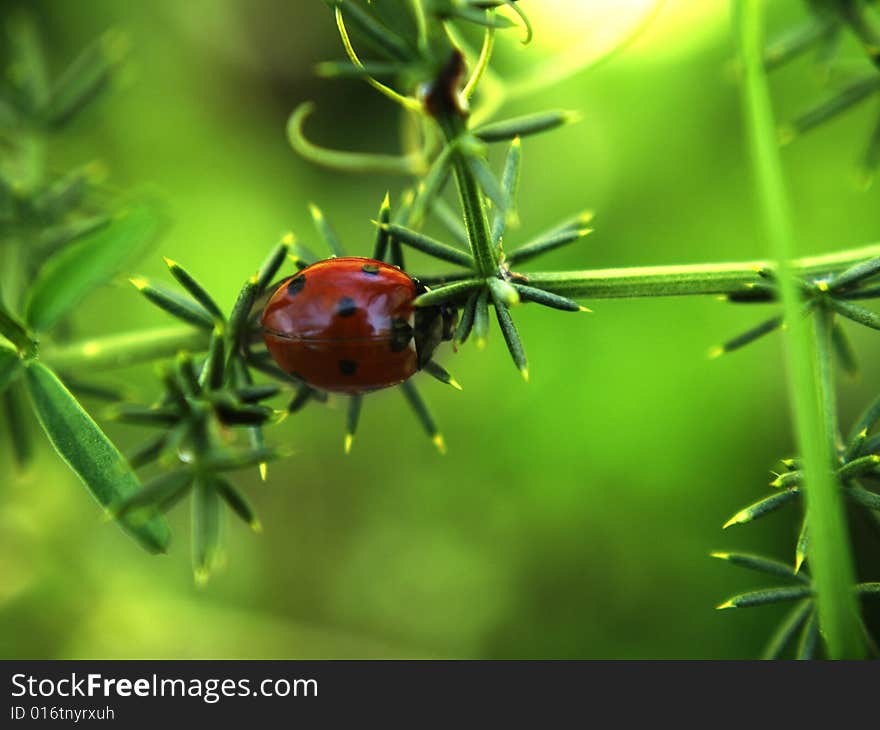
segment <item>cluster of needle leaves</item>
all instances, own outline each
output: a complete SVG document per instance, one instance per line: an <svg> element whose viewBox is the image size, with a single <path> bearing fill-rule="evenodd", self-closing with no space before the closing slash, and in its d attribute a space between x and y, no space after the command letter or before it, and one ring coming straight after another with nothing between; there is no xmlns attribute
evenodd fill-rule
<svg viewBox="0 0 880 730"><path fill-rule="evenodd" d="M318 147L305 137L303 125L313 106L302 104L289 119L288 132L293 148L314 162L349 171L379 170L415 175L415 185L403 191L395 219L376 223L390 237L391 261L404 268L399 246L408 246L459 269L445 274L416 275L433 289L416 299L417 306L448 305L462 312L455 336L456 347L472 336L480 347L486 342L489 326L489 309L493 309L511 357L524 378L530 377L526 353L512 316L512 309L521 302L532 302L566 312L588 311L576 302L532 284L519 266L545 253L577 241L590 232L591 212L580 213L516 248L506 246L507 229L518 224L516 196L520 177L523 137L554 129L575 119L571 112L553 111L494 121L478 121L480 113L470 105L491 57L496 30L515 26L514 21L495 11L505 7L514 10L530 38L531 29L524 12L512 2L415 2L410 20L415 34L400 31L401 13L384 11L383 4L337 0L330 3L349 62L348 71L362 78L402 107L409 123L418 126L419 143L400 157L343 152ZM471 24L483 27L482 47L478 55L469 54L460 39ZM490 144L509 143L502 169L496 173L487 161ZM443 197L451 178L455 181L460 209L457 213ZM352 34L375 53L377 59L364 62L355 50ZM446 231L446 241L430 237L421 230L429 220ZM321 69L339 75L344 66L324 64Z"/></svg>
<svg viewBox="0 0 880 730"><path fill-rule="evenodd" d="M15 15L2 28L2 66L7 72L0 80L0 249L3 263L0 284L0 393L10 448L20 469L26 469L31 459L33 426L36 419L59 454L104 507L139 491L141 485L124 458L72 393L113 399L120 395L113 389L79 380L79 373L58 372L41 356L46 347L63 343L73 331L68 315L89 293L124 270L130 262L155 241L165 225L161 209L148 199L123 199L101 184L99 169L92 163L64 172L52 172L47 163L50 137L78 120L109 83L125 52L124 37L110 31L79 55L60 74L52 75L38 32L28 16ZM171 533L162 518L151 518L137 524L123 520L119 523L149 551L165 551Z"/></svg>
<svg viewBox="0 0 880 730"><path fill-rule="evenodd" d="M136 333L108 346L135 349L137 359L153 360L161 390L153 401L141 405L116 388L83 380L76 365L103 354L105 344L77 343L75 325L68 316L91 291L122 273L158 238L165 226L161 207L151 200L122 197L105 184L95 163L54 175L46 163L50 136L74 121L111 81L125 51L124 37L106 33L52 81L38 35L29 19L12 18L3 61L10 73L0 81L0 238L4 263L0 295L0 387L9 439L20 464L28 463L33 412L57 451L113 519L150 551L166 551L171 536L164 512L191 494L193 568L199 583L222 563L223 504L256 530L260 525L248 500L230 480L227 472L252 467L266 478L267 462L282 454L266 445L263 429L314 401L327 401L327 395L279 369L263 346L258 317L286 261L301 268L318 259L288 234L244 286L227 316L204 287L178 263L166 259L170 272L186 294L137 276L130 280L143 296L187 326L140 342ZM403 247L415 248L459 269L418 279L427 286L416 305L443 305L460 310L456 345L472 336L480 346L486 341L492 307L517 368L528 377L525 353L510 312L522 300L566 311L584 310L574 301L532 285L517 266L586 235L591 213L577 215L523 245L505 251L505 230L517 223L516 198L521 162L521 138L561 126L574 118L567 112L552 112L478 124L469 106L488 67L496 31L519 26L531 37L529 21L516 3L481 0L419 0L402 12L400 3L329 2L348 56L347 69L402 106L420 141L418 150L396 158L333 152L308 143L301 131L310 106L295 111L288 129L293 146L308 157L339 168L401 172L413 178L393 212L388 194L378 210L374 256L405 269ZM115 421L156 429L158 434L124 457L80 403L77 395L112 401L106 414ZM445 452L445 442L415 384L407 380L400 389L438 450ZM311 206L316 228L332 256L343 255L338 237L317 207ZM350 397L344 449L350 451L361 410L361 395ZM380 56L380 61L361 63L345 23ZM497 175L488 164L488 145L509 142L503 170ZM435 378L458 389L458 382L433 360L422 369ZM431 219L446 229L450 242L429 238L421 229ZM455 177L461 209L458 213L443 197L449 178ZM475 56L462 38L482 35L482 48ZM267 405L286 394L286 408ZM343 73L338 64L324 72ZM147 470L143 482L135 470ZM496 12L505 6L512 17Z"/></svg>
<svg viewBox="0 0 880 730"><path fill-rule="evenodd" d="M877 278L880 273L880 257L855 264L839 273L811 275L798 282L803 304L802 315L816 317L821 374L832 388L832 357L836 357L842 369L852 375L858 372L855 354L840 320L844 319L874 329L880 329L880 314L853 302L880 296ZM762 556L717 551L712 556L755 571L784 578L790 585L762 589L737 595L720 604L720 610L796 601L797 605L781 622L765 649L765 659L779 658L795 644L794 656L801 659L813 658L818 650L819 629L811 579L804 567L810 538L809 520L804 507L792 565ZM837 433L836 419L827 425L833 434L835 462L830 466L846 500L863 515L875 532L880 533L880 446L880 434L873 433L880 419L880 400L879 396L865 411L843 442ZM741 509L726 522L723 528L750 523L791 503L801 501L804 478L799 458L781 459L781 470L773 473L772 494ZM758 269L759 281L727 296L728 301L742 303L770 302L779 299L777 278L771 269ZM713 350L713 356L734 351L783 326L783 317L773 316ZM860 597L880 597L880 583L857 584L856 591ZM875 656L879 656L876 645L862 622L866 646Z"/></svg>
<svg viewBox="0 0 880 730"><path fill-rule="evenodd" d="M780 129L780 141L786 145L800 135L819 126L861 103L880 94L880 13L874 0L806 0L808 17L799 24L787 30L769 43L765 51L765 65L770 70L781 67L809 51L815 52L821 78L833 87L824 100L803 112ZM872 185L880 164L880 116L878 118L860 159L858 184L866 189ZM860 57L854 61L840 58L846 37L852 38L859 51Z"/></svg>

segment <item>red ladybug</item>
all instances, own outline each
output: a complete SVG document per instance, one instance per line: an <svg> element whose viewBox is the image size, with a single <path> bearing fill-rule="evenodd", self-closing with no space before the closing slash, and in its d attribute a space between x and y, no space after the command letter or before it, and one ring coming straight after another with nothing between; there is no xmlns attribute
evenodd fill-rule
<svg viewBox="0 0 880 730"><path fill-rule="evenodd" d="M409 378L428 362L441 341L451 339L456 312L443 307L414 307L413 300L426 289L398 268L378 260L358 257L342 257L324 260L311 265L281 283L266 305L261 321L266 345L275 362L286 372L319 390L358 394L399 384Z"/></svg>

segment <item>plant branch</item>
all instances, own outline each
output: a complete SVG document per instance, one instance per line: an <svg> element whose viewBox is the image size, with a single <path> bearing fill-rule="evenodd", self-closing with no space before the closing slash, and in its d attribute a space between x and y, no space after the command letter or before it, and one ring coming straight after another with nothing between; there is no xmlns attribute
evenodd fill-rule
<svg viewBox="0 0 880 730"><path fill-rule="evenodd" d="M172 357L182 350L197 352L206 351L211 333L186 326L174 326L105 336L68 344L45 347L41 353L41 359L55 369L62 371L75 368L109 369Z"/></svg>
<svg viewBox="0 0 880 730"><path fill-rule="evenodd" d="M730 294L741 291L758 280L757 270L775 270L779 268L773 261L754 261L599 269L563 272L526 273L528 284L564 296L579 298L619 298L632 297ZM788 270L793 277L805 277L829 274L844 270L852 265L880 255L880 243L824 255L794 259L789 263Z"/></svg>
<svg viewBox="0 0 880 730"><path fill-rule="evenodd" d="M464 120L453 112L447 116L439 117L438 121L448 145L452 147L451 163L458 190L469 242L478 273L484 276L493 276L497 274L497 262L481 188L470 167L465 152L459 148L460 137L464 132Z"/></svg>
<svg viewBox="0 0 880 730"><path fill-rule="evenodd" d="M798 284L789 265L795 248L792 221L784 183L776 136L776 129L763 62L763 2L759 0L739 0L736 6L743 77L743 89L747 124L766 231L778 263L778 279L788 327L786 355L789 378L790 399L805 471L807 515L810 532L808 559L814 580L820 627L831 658L859 658L865 655L854 589L855 577L839 486L832 472L831 438L822 412L831 401L830 369L819 366L828 339L818 344L809 322L798 315L802 305ZM816 321L821 334L823 321L820 313Z"/></svg>

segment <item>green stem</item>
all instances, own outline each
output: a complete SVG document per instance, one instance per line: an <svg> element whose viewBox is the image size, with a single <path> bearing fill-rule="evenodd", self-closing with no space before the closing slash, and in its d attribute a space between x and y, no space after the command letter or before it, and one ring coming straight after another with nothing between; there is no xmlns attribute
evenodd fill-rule
<svg viewBox="0 0 880 730"><path fill-rule="evenodd" d="M832 463L836 464L838 455L842 447L837 404L837 395L834 386L834 348L832 338L834 311L826 306L819 306L814 313L815 325L817 387L825 428L826 435Z"/></svg>
<svg viewBox="0 0 880 730"><path fill-rule="evenodd" d="M564 296L579 298L614 298L660 296L729 294L742 291L749 285L759 281L756 271L760 269L777 269L775 262L755 261L585 270L579 271L531 273L526 274L530 285ZM788 270L791 275L798 277L822 275L840 271L854 264L880 255L880 243L825 255L795 259L789 263Z"/></svg>
<svg viewBox="0 0 880 730"><path fill-rule="evenodd" d="M761 0L738 0L737 6L745 108L753 158L766 230L778 263L779 282L788 330L786 354L791 402L805 472L807 515L810 530L809 559L818 608L820 625L831 658L859 658L865 656L854 590L855 578L839 486L832 472L833 457L823 409L832 405L830 371L823 377L819 362L825 346L818 346L812 328L799 314L802 304L790 264L795 249L791 215L785 189L776 137L776 130L762 57L763 41L763 4Z"/></svg>
<svg viewBox="0 0 880 730"><path fill-rule="evenodd" d="M180 351L200 352L207 349L211 333L185 326L174 326L106 336L69 344L47 347L42 350L40 359L55 369L63 371L76 368L108 369L171 357Z"/></svg>
<svg viewBox="0 0 880 730"><path fill-rule="evenodd" d="M479 185L468 163L467 156L459 147L459 141L465 130L464 120L459 116L439 117L438 122L444 135L447 145L452 147L452 166L457 186L471 250L479 274L485 277L497 276L498 264L493 243L483 196Z"/></svg>

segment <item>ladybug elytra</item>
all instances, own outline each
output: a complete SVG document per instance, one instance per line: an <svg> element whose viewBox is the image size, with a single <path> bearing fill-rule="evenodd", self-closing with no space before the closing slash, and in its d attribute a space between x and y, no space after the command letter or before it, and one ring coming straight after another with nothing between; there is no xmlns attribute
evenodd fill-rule
<svg viewBox="0 0 880 730"><path fill-rule="evenodd" d="M358 394L392 386L407 380L426 364L441 341L451 339L456 312L445 307L414 307L413 300L426 289L397 267L378 260L358 257L342 257L319 261L284 280L268 301L261 319L265 343L275 362L286 372L319 390Z"/></svg>

